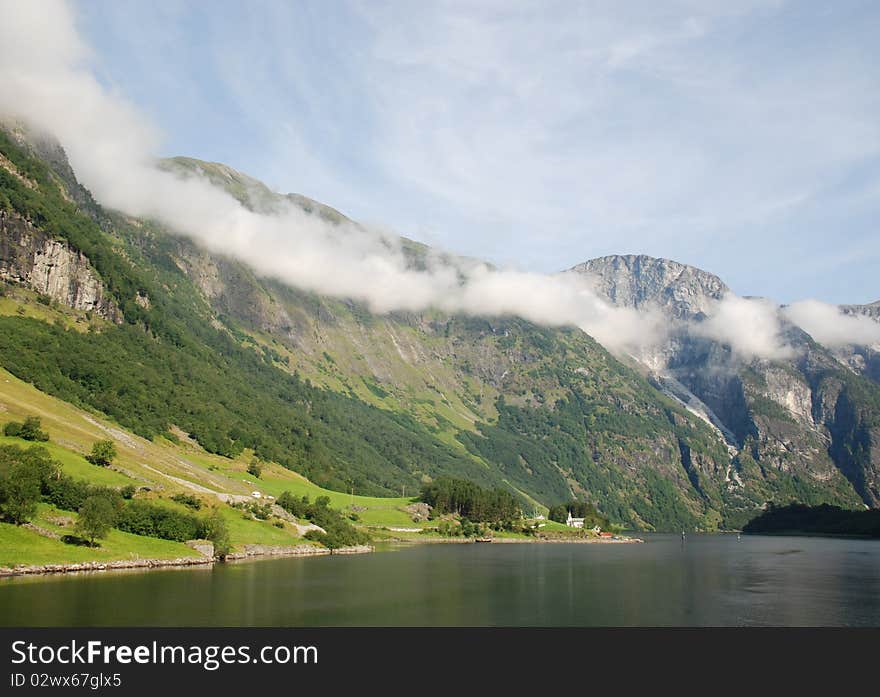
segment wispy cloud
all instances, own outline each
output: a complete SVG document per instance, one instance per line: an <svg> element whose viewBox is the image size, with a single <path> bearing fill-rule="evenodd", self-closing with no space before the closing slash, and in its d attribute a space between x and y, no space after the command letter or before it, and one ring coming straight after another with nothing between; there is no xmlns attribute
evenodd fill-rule
<svg viewBox="0 0 880 697"><path fill-rule="evenodd" d="M91 32L113 55L135 53L158 74L184 74L204 101L207 122L224 156L241 142L234 164L277 186L311 195L365 220L382 221L414 234L430 232L442 245L473 256L518 263L531 270L559 270L594 255L616 252L645 252L711 267L741 292L792 298L819 292L843 301L868 300L868 271L852 267L848 292L819 276L811 289L791 264L793 246L802 260L825 255L829 235L866 239L875 251L880 245L875 225L880 199L875 193L855 212L842 201L853 187L872 192L880 178L880 50L875 39L880 27L880 11L862 3L696 2L569 3L481 2L259 3L254 10L225 4L219 12L192 6L180 17L169 13L168 27L182 36L177 49L113 43L111 28L150 35L151 6L121 1L87 4ZM156 109L171 124L194 119L165 103ZM772 274L749 263L759 254L769 259ZM214 125L214 101L224 105L224 116Z"/></svg>
<svg viewBox="0 0 880 697"><path fill-rule="evenodd" d="M213 250L238 257L259 272L319 293L360 300L377 312L437 308L453 313L520 316L549 326L577 325L614 351L636 352L663 342L669 328L658 313L614 307L593 291L588 280L575 275L504 269L497 272L478 262L464 262L456 268L433 256L425 270L413 270L397 238L365 225L330 226L292 206L275 216L257 215L200 177L179 178L153 166L164 136L150 118L107 80L96 77L94 55L78 33L71 7L60 0L33 5L1 0L0 9L0 114L18 116L60 138L77 172L102 203L134 215L154 217ZM557 75L538 59L536 68L525 60L531 51L540 57L547 41L570 47L580 66L581 36L568 25L543 26L544 14L504 6L484 6L475 15L468 6L454 6L426 24L440 33L427 33L419 22L399 27L415 43L400 45L398 34L382 37L382 14L371 16L371 59L363 67L370 88L340 99L338 106L356 110L366 101L376 125L363 141L353 142L336 123L312 126L341 149L348 143L375 154L390 176L396 171L414 187L486 221L513 225L506 216L539 217L553 239L553 224L572 214L564 199L580 186L586 203L575 212L637 228L653 207L683 187L682 179L702 170L705 154L696 148L672 176L663 163L678 153L675 143L644 132L640 144L655 160L612 140L589 157L572 161L565 139L581 132L568 122L608 108L595 91L559 99L553 96L569 81L579 84L573 71ZM781 359L793 355L782 339L779 311L774 303L729 296L718 304L709 318L691 329L724 343L741 358ZM599 33L606 41L593 41L590 79L600 83L608 71L647 61L657 70L670 46L702 37L716 21L731 21L723 12L701 19L672 17L669 32L621 50L617 33L600 24ZM827 308L806 305L789 308L789 316L832 343L854 335L853 323L835 316L831 330ZM309 166L319 170L322 160L303 135L299 114L280 111L277 103L268 112ZM276 65L271 45L260 57L269 80L299 75L298 56L287 56ZM314 82L298 90L305 112L337 94L340 85L328 90L329 98ZM426 73L437 84L451 80L459 100L435 101L421 83ZM232 59L223 75L242 97L248 94L247 78ZM629 214L615 196L622 179L646 200L631 202ZM798 198L777 200L778 192L762 200L773 210L797 205ZM380 84L390 67L413 75ZM411 109L398 108L402 86L411 92ZM848 137L829 150L854 153ZM531 165L508 170L508 154ZM472 128L466 136L452 128L470 118ZM261 102L248 105L255 118L264 119ZM607 168L619 178L610 184L600 176ZM341 169L327 166L328 186ZM547 114L534 115L533 104L546 104ZM558 133L547 126L548 119L558 121ZM410 54L402 49L411 44L421 49ZM525 27L538 23L534 37ZM663 180L651 189L654 176ZM497 203L510 196L506 208Z"/></svg>
<svg viewBox="0 0 880 697"><path fill-rule="evenodd" d="M839 307L814 300L804 300L786 307L783 311L788 319L802 328L818 342L831 347L838 347L848 345L871 345L880 343L880 323L869 316L858 314L845 314Z"/></svg>

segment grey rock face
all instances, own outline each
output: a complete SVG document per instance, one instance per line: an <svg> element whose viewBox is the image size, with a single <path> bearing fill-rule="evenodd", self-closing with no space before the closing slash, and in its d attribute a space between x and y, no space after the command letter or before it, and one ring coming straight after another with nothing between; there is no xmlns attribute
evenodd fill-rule
<svg viewBox="0 0 880 697"><path fill-rule="evenodd" d="M0 212L0 279L28 287L74 309L92 312L106 319L117 323L121 321L121 314L85 255L72 249L64 242L52 239L20 217Z"/></svg>
<svg viewBox="0 0 880 697"><path fill-rule="evenodd" d="M844 313L853 315L860 314L868 316L880 321L880 300L879 300L872 303L859 305L857 304L845 305L841 306L841 309Z"/></svg>
<svg viewBox="0 0 880 697"><path fill-rule="evenodd" d="M732 356L722 344L708 337L693 335L684 323L675 326L666 344L657 353L663 357L662 365L654 366L656 383L666 392L706 417L724 436L734 456L732 463L737 485L745 482L744 492L753 491L752 501L774 496L786 477L819 496L834 490L841 501L851 505L859 499L872 507L880 503L876 435L870 430L871 417L841 374L840 357L817 345L795 326L785 326L786 341L796 348L798 357L787 361L753 360L745 363ZM677 262L645 256L612 256L586 261L571 270L591 277L597 291L615 305L635 308L655 306L672 320L700 320L712 314L714 303L730 291L717 276ZM873 355L868 347L854 351L851 359L865 364L853 371L871 376ZM844 312L880 317L880 303L844 307ZM745 467L753 459L759 469Z"/></svg>
<svg viewBox="0 0 880 697"><path fill-rule="evenodd" d="M880 341L870 345L849 345L837 347L833 350L834 356L845 366L854 372L880 384ZM839 306L843 313L854 316L861 315L869 317L880 323L880 300L872 303L859 305L855 304Z"/></svg>
<svg viewBox="0 0 880 697"><path fill-rule="evenodd" d="M656 305L677 319L687 319L707 314L713 302L722 298L730 290L717 276L693 267L670 260L642 255L612 255L590 260L573 267L570 271L588 276L594 284L595 289L615 305L634 308L639 308L648 305Z"/></svg>

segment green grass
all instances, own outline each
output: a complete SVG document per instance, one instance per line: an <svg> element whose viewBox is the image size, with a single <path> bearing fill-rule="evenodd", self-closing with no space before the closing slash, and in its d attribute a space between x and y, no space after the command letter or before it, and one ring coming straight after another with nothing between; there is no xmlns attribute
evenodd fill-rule
<svg viewBox="0 0 880 697"><path fill-rule="evenodd" d="M320 496L329 497L331 507L350 512L352 503L357 508L356 512L359 518L358 523L369 526L386 526L419 527L403 509L417 499L410 497L374 497L355 495L324 489L298 474L276 465L266 465L260 479L256 479L246 471L249 454L235 461L226 460L219 467L219 472L231 480L243 483L248 491L257 491L277 497L286 491L298 497L306 495L313 501ZM205 461L198 456L188 455L189 459L196 462Z"/></svg>
<svg viewBox="0 0 880 697"><path fill-rule="evenodd" d="M246 520L243 516L244 512L227 505L221 505L220 509L229 529L230 539L234 548L239 548L246 544L257 544L281 546L295 545L309 542L300 537L295 529L286 524L284 529L277 528L269 522L263 521Z"/></svg>
<svg viewBox="0 0 880 697"><path fill-rule="evenodd" d="M35 443L16 438L0 436L0 445L17 445L22 448L26 448L36 445L45 447L52 457L60 463L65 474L78 479L85 479L94 484L103 485L111 487L122 487L128 485L137 485L138 482L125 475L112 469L97 466L90 463L80 454L69 450L51 442Z"/></svg>
<svg viewBox="0 0 880 697"><path fill-rule="evenodd" d="M136 558L167 559L198 556L196 552L182 543L141 536L114 530L94 548L70 544L41 535L31 530L6 523L0 523L0 566L12 566L18 564L40 564L71 563L89 561L107 561ZM48 520L53 517L60 516L76 519L76 514L60 510L41 503L34 524L64 535L72 533L72 526L61 527Z"/></svg>
<svg viewBox="0 0 880 697"><path fill-rule="evenodd" d="M563 523L561 523L551 520L544 520L539 523L544 525L539 529L544 532L561 532L574 530Z"/></svg>
<svg viewBox="0 0 880 697"><path fill-rule="evenodd" d="M135 436L103 416L91 413L43 393L0 368L0 424L32 415L41 416L43 428L50 434L50 442L41 443L60 464L65 474L94 483L117 488L131 484L150 487L154 491L147 496L152 502L180 510L190 510L168 499L173 494L194 492L165 477L163 473L201 485L218 492L247 495L255 490L278 497L286 490L297 496L308 495L313 502L319 496L329 496L332 507L349 512L351 503L358 507L358 524L366 526L419 527L403 509L413 498L355 496L322 488L300 475L273 463L265 463L263 477L258 480L245 471L253 455L249 450L234 460L214 455L185 440L175 444L161 437L152 441ZM47 538L26 529L5 525L0 533L1 563L59 563L127 558L132 555L148 558L191 556L192 550L182 544L114 531L99 548L78 547ZM279 529L270 522L244 519L242 511L231 507L208 494L194 493L205 504L195 515L203 515L213 506L217 506L227 521L233 546L239 549L247 544L294 545L306 543L291 524ZM115 466L132 474L131 478L118 470L93 466L83 456L94 442L109 437L113 439L120 454ZM67 535L69 530L50 524L46 518L58 515L76 517L73 513L57 511L42 503L35 524ZM31 442L0 436L0 443L28 447Z"/></svg>

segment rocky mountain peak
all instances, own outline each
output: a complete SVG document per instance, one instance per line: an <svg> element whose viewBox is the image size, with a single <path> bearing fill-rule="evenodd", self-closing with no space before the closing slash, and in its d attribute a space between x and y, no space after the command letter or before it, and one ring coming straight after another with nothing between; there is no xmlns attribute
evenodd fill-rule
<svg viewBox="0 0 880 697"><path fill-rule="evenodd" d="M638 308L645 305L657 305L677 318L689 318L708 313L712 303L721 298L729 291L728 287L715 275L694 267L671 260L643 255L610 255L589 260L573 267L570 271L588 276L594 284L596 290L614 304L620 306Z"/></svg>

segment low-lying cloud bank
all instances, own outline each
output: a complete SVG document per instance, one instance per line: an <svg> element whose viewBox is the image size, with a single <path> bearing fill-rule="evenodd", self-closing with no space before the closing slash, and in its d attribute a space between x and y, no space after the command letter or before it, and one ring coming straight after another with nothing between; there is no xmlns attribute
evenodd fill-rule
<svg viewBox="0 0 880 697"><path fill-rule="evenodd" d="M376 313L432 309L476 315L516 315L547 326L576 325L613 351L638 354L663 342L671 328L658 312L614 307L593 291L588 280L575 274L546 275L512 270L496 270L472 261L456 267L436 256L429 257L425 271L412 268L398 238L352 224L332 225L292 204L271 217L248 210L232 197L200 177L183 178L155 166L161 135L133 106L98 82L89 65L90 51L78 34L70 6L61 0L27 3L1 0L0 13L0 116L17 118L60 139L78 176L102 204L134 216L155 218L213 251L236 257L263 274L317 293L360 300ZM710 319L692 327L693 332L725 342L740 357L787 358L793 350L783 343L779 309L768 301L729 297L721 301ZM788 307L784 315L821 341L835 344L878 335L875 328L860 319L837 315L811 300Z"/></svg>
<svg viewBox="0 0 880 697"><path fill-rule="evenodd" d="M847 345L870 345L880 343L880 323L868 316L859 314L846 314L839 307L815 300L807 300L794 303L781 310L788 320L804 329L816 341L829 347L835 348Z"/></svg>
<svg viewBox="0 0 880 697"><path fill-rule="evenodd" d="M786 343L782 335L782 328L777 305L771 301L761 298L744 298L729 294L715 305L711 316L704 321L693 326L692 333L717 340L730 346L732 351L745 359L760 358L779 360L793 357L795 353L794 349Z"/></svg>

